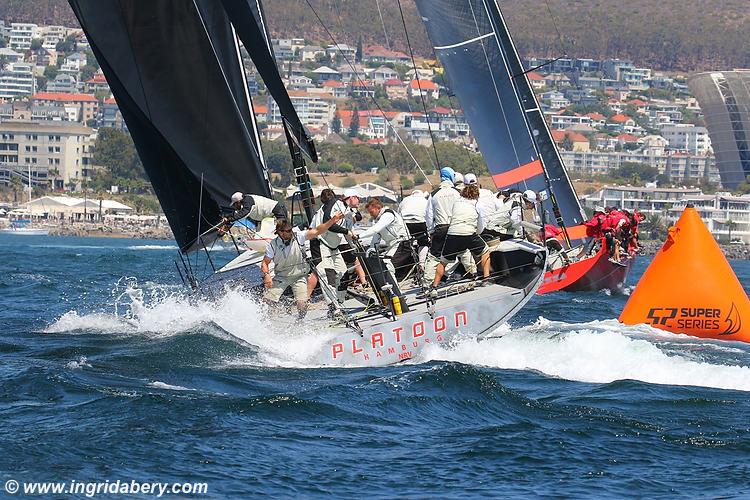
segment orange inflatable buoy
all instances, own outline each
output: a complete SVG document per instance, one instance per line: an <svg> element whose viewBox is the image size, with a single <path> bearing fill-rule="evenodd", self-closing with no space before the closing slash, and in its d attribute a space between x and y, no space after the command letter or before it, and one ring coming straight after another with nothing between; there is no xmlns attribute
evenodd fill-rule
<svg viewBox="0 0 750 500"><path fill-rule="evenodd" d="M619 318L622 323L630 325L644 323L663 330L705 338L750 342L750 300L722 252L693 206L688 205L674 227L670 228L668 236L663 246L656 255L632 293Z"/></svg>

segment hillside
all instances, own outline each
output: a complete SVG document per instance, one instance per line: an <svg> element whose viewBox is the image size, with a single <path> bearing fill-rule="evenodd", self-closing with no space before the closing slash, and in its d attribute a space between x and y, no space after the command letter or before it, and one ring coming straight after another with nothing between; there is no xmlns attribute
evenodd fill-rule
<svg viewBox="0 0 750 500"><path fill-rule="evenodd" d="M522 54L539 56L616 57L633 59L637 64L664 70L685 71L750 67L750 38L747 34L750 16L746 0L589 0L503 0L501 6ZM397 0L379 0L384 19L385 34L378 14L377 3L367 0L310 0L324 21L342 43L354 44L361 34L365 42L385 43L386 35L393 49L405 50L405 40ZM264 3L274 36L294 36L330 41L304 0L272 0ZM0 0L0 19L75 25L75 19L65 0ZM402 0L411 39L417 53L429 57L432 53L412 0ZM562 35L561 43L552 24L553 18ZM553 16L549 17L548 4Z"/></svg>

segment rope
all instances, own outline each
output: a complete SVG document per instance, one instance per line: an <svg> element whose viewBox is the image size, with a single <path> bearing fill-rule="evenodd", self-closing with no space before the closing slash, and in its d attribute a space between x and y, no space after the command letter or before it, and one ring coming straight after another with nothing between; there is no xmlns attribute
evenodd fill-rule
<svg viewBox="0 0 750 500"><path fill-rule="evenodd" d="M410 40L401 4L401 0L397 0L398 5L403 27L412 64L414 71L414 75L419 91L420 98L427 122L428 129L430 136L433 150L435 157L436 165L435 163L436 170L439 170L440 164L438 153L436 147L434 137L427 110L423 91L422 93L421 83L417 69L415 59Z"/></svg>
<svg viewBox="0 0 750 500"><path fill-rule="evenodd" d="M305 0L308 6L311 10L321 26L334 44L339 52L355 75L360 85L369 90L369 88L364 82L349 58L340 50L338 42L310 2L310 0ZM385 117L385 113L380 106L374 96L369 96L384 119L386 126L390 128L397 140L404 148L420 172L428 183L432 186L431 181L413 154L404 141L397 132L394 126Z"/></svg>

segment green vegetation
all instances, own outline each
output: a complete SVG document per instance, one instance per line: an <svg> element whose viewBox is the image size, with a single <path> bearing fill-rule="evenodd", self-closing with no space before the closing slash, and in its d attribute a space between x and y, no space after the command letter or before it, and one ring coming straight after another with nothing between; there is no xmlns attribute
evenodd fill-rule
<svg viewBox="0 0 750 500"><path fill-rule="evenodd" d="M123 130L110 128L100 128L98 134L93 158L94 164L105 167L105 169L95 173L88 185L95 190L107 190L113 185L119 186L122 190L130 192L134 191L140 193L148 192L150 188L145 171L138 156L133 142L129 134Z"/></svg>

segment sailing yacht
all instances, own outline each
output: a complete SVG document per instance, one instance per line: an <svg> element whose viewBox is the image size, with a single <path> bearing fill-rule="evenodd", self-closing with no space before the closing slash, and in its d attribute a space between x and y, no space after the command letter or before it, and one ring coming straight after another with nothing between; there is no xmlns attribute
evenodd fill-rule
<svg viewBox="0 0 750 500"><path fill-rule="evenodd" d="M305 159L317 162L316 147L297 115L281 79L270 46L262 7L258 2L246 0L162 0L158 2L121 2L117 0L69 0L115 97L179 246L177 268L186 284L198 292L210 295L232 287L254 288L260 284L259 262L262 258L261 248L249 248L223 267L215 268L209 250L221 235L222 205L235 190L270 197L271 190L241 60L239 40L243 43L281 112L303 213L310 221L315 207ZM373 293L366 295L349 292L331 319L324 310L310 310L304 320L304 327L328 332L328 344L317 354L319 364L335 366L382 366L417 357L430 344L447 343L460 333L470 333L480 338L492 335L493 330L520 310L542 283L547 257L546 248L517 238L493 245L491 259L495 272L479 287L469 280L454 280L439 288L437 297L426 298L421 283L385 281L378 259L371 259L360 246L358 253L365 265ZM268 327L289 331L302 330L298 317L275 315ZM213 274L202 280L192 259L198 251L204 253ZM336 293L323 284L323 294Z"/></svg>
<svg viewBox="0 0 750 500"><path fill-rule="evenodd" d="M543 211L549 215L548 221L559 229L565 256L551 257L539 294L560 291L616 290L623 285L634 258L625 252L619 262L611 261L605 242L601 240L599 250L592 255L584 255L584 243L587 238L584 223L586 217L548 128L538 102L533 92L498 4L497 0L415 0L430 39L450 81L451 90L456 94L492 176L495 186L499 189L532 190L541 194Z"/></svg>

